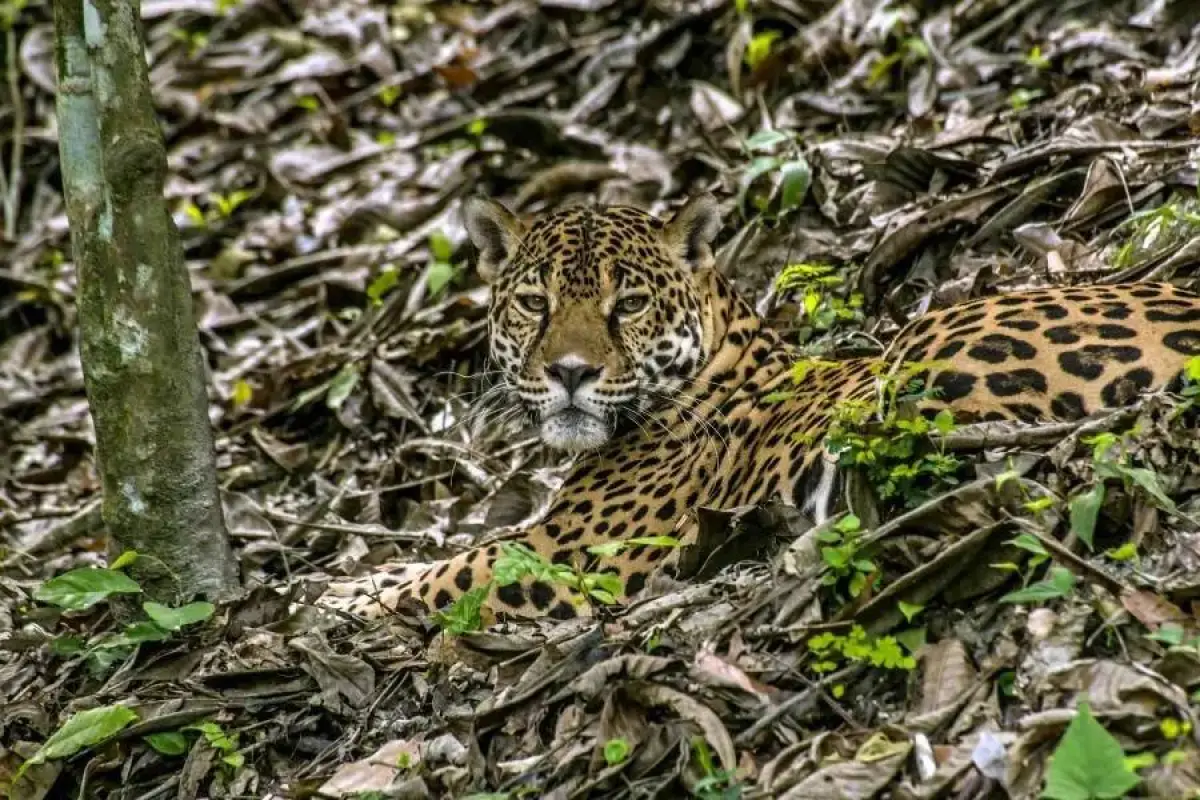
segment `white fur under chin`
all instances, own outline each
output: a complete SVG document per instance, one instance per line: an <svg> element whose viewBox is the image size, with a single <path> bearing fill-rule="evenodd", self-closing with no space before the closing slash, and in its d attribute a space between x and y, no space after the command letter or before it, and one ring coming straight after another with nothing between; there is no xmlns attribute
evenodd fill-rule
<svg viewBox="0 0 1200 800"><path fill-rule="evenodd" d="M542 420L540 428L540 435L543 442L550 447L571 452L581 452L598 449L609 441L612 434L612 428L605 420L577 409L567 409Z"/></svg>

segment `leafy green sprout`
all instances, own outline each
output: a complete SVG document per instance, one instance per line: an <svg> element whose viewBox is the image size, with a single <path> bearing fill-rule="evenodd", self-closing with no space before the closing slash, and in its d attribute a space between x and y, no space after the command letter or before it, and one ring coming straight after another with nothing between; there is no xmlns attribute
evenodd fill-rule
<svg viewBox="0 0 1200 800"><path fill-rule="evenodd" d="M458 278L461 269L453 263L454 245L445 234L439 231L430 235L429 242L430 260L426 268L425 278L427 297L435 300L441 296L452 282ZM383 299L399 284L399 273L394 265L387 265L368 286L366 292L370 304L377 307L382 305Z"/></svg>
<svg viewBox="0 0 1200 800"><path fill-rule="evenodd" d="M1032 102L1043 97L1045 93L1039 89L1020 88L1013 91L1009 96L1009 104L1013 111L1024 111L1030 106Z"/></svg>
<svg viewBox="0 0 1200 800"><path fill-rule="evenodd" d="M1126 235L1126 240L1117 250L1113 258L1113 267L1123 269L1155 256L1185 240L1195 237L1200 226L1200 196L1177 196L1157 207L1137 212L1120 222L1113 231L1113 236Z"/></svg>
<svg viewBox="0 0 1200 800"><path fill-rule="evenodd" d="M114 664L125 659L134 647L144 643L162 641L186 627L207 621L215 613L215 606L206 602L194 602L178 607L172 607L146 600L141 607L147 618L130 622L120 632L100 635L89 640L70 635L56 637L51 646L52 652L61 657L82 656L94 675L103 674ZM141 586L121 570L143 557L134 551L125 551L107 568L88 567L72 570L45 581L33 593L34 600L71 612L85 611L116 596L142 594Z"/></svg>
<svg viewBox="0 0 1200 800"><path fill-rule="evenodd" d="M807 648L815 659L811 665L812 671L820 675L833 672L845 663L861 663L884 669L910 671L916 668L915 658L908 654L895 636L870 637L861 625L853 625L847 634L826 632L808 639Z"/></svg>
<svg viewBox="0 0 1200 800"><path fill-rule="evenodd" d="M692 795L699 800L740 800L743 790L734 771L727 768L717 768L708 743L702 736L694 736L691 741L694 760L702 776L692 788Z"/></svg>
<svg viewBox="0 0 1200 800"><path fill-rule="evenodd" d="M751 71L764 63L771 54L775 42L782 37L779 30L766 30L753 35L748 43L743 57L746 65Z"/></svg>
<svg viewBox="0 0 1200 800"><path fill-rule="evenodd" d="M826 332L844 323L862 322L863 295L857 292L851 293L848 298L841 298L837 292L845 285L845 276L837 272L833 266L824 264L794 263L786 266L775 280L775 290L780 293L794 292L800 295L806 318L815 332Z"/></svg>
<svg viewBox="0 0 1200 800"><path fill-rule="evenodd" d="M392 107L401 96L401 91L400 87L394 85L390 85L382 88L375 94L380 103L386 107Z"/></svg>
<svg viewBox="0 0 1200 800"><path fill-rule="evenodd" d="M115 663L125 659L133 648L142 643L161 641L187 627L208 621L216 610L210 602L195 602L176 607L145 600L141 607L147 618L127 624L121 632L94 637L90 642L74 636L58 636L51 644L51 652L66 657L82 654L94 674L99 674ZM118 596L142 594L141 586L121 570L145 557L131 550L123 552L108 568L89 567L72 570L49 579L35 589L34 600L69 612L87 611ZM139 718L134 710L118 704L80 711L67 720L18 771L17 778L30 766L68 757L106 741ZM147 743L162 754L179 755L187 750L181 733L164 732L146 736ZM225 749L222 761L235 769L242 765L242 757L234 745Z"/></svg>
<svg viewBox="0 0 1200 800"><path fill-rule="evenodd" d="M914 507L931 498L940 490L957 484L962 460L945 450L935 433L944 435L956 429L953 414L948 408L941 409L930 419L917 411L917 404L938 395L937 389L927 389L917 376L939 366L941 362L914 362L903 365L895 375L880 377L880 390L875 400L845 400L837 405L825 444L841 465L861 469L883 500L901 500L906 507Z"/></svg>
<svg viewBox="0 0 1200 800"><path fill-rule="evenodd" d="M540 582L570 588L579 598L580 602L594 602L604 605L612 605L623 592L623 584L619 576L610 572L589 572L567 564L555 564L521 543L507 542L501 545L501 553L494 566L492 580L463 594L444 611L434 612L433 619L448 633L455 635L478 630L482 627L482 607L492 589L520 582L527 578ZM638 547L657 547L676 548L682 545L677 538L669 536L645 536L588 546L587 552L601 558L610 558L626 550Z"/></svg>
<svg viewBox="0 0 1200 800"><path fill-rule="evenodd" d="M1105 729L1091 712L1089 704L1085 698L1078 703L1077 712L1058 743L1049 761L1042 798L1046 800L1098 800L1124 797L1141 782L1141 778L1133 771L1119 742Z"/></svg>
<svg viewBox="0 0 1200 800"><path fill-rule="evenodd" d="M254 196L252 191L245 190L236 190L228 194L213 193L208 196L206 201L207 211L203 210L193 202L189 201L184 204L183 211L191 223L197 227L202 228L207 227L219 221L230 219L240 207Z"/></svg>
<svg viewBox="0 0 1200 800"><path fill-rule="evenodd" d="M526 546L515 542L501 543L501 553L494 566L492 580L464 593L444 611L434 612L433 618L448 634L457 635L478 630L482 627L482 607L493 588L519 583L527 578L548 584L568 587L578 595L580 603L595 602L605 605L614 604L623 591L623 585L619 576L608 572L586 572L569 565L553 563Z"/></svg>
<svg viewBox="0 0 1200 800"><path fill-rule="evenodd" d="M1040 71L1050 68L1050 61L1043 53L1040 46L1034 45L1026 55L1024 59L1025 64L1031 68Z"/></svg>
<svg viewBox="0 0 1200 800"><path fill-rule="evenodd" d="M1139 491L1156 506L1170 513L1181 513L1163 487L1161 476L1152 469L1129 464L1128 438L1136 434L1136 430L1120 435L1107 430L1082 438L1082 443L1091 447L1092 465L1095 480L1085 489L1074 494L1067 502L1071 532L1090 550L1095 550L1094 538L1100 510L1106 497L1106 480L1120 480L1126 491ZM1001 602L1029 604L1038 603L1067 596L1073 593L1077 580L1072 571L1060 566L1052 566L1043 580L1028 585L1028 576L1052 557L1038 538L1030 534L1022 534L1010 543L1032 554L1026 569L1026 586L1001 598ZM1184 385L1182 393L1186 408L1200 392L1200 356L1188 360L1183 371ZM1104 552L1113 561L1128 561L1137 559L1137 546L1130 541L1118 547ZM1026 509L1038 513L1057 503L1057 499L1049 495L1025 503ZM992 567L1015 572L1020 569L1015 563L1003 562ZM1011 473L1004 473L996 478L998 487Z"/></svg>
<svg viewBox="0 0 1200 800"><path fill-rule="evenodd" d="M761 130L743 142L743 147L750 161L741 172L738 180L739 188L736 200L738 208L746 211L748 197L759 214L768 215L777 218L787 215L802 205L811 184L811 169L795 135L776 130ZM768 193L755 192L751 197L751 187L763 176L774 176L773 189Z"/></svg>
<svg viewBox="0 0 1200 800"><path fill-rule="evenodd" d="M875 563L862 555L860 541L860 519L849 513L830 528L818 534L817 539L821 544L820 551L822 559L828 568L821 580L822 585L835 587L844 582L850 597L858 597L867 586L870 579L878 572Z"/></svg>
<svg viewBox="0 0 1200 800"><path fill-rule="evenodd" d="M930 48L920 36L912 35L901 38L896 49L889 53L880 55L871 68L865 82L866 89L880 88L887 85L896 67L907 68L929 61L931 57Z"/></svg>
<svg viewBox="0 0 1200 800"><path fill-rule="evenodd" d="M606 764L613 766L625 762L629 757L631 750L628 740L621 738L614 738L607 741L603 747L603 754Z"/></svg>
<svg viewBox="0 0 1200 800"><path fill-rule="evenodd" d="M208 43L208 34L202 31L191 31L181 28L176 28L170 31L171 37L182 44L187 48L189 57L193 57L199 53Z"/></svg>

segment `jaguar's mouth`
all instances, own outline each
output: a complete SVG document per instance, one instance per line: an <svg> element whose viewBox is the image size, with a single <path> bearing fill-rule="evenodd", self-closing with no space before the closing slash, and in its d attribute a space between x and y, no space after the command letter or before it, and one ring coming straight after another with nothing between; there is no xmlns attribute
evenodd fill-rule
<svg viewBox="0 0 1200 800"><path fill-rule="evenodd" d="M575 452L579 452L597 449L605 444L611 439L613 432L613 425L611 421L574 407L569 407L541 419L540 435L543 442L553 448Z"/></svg>

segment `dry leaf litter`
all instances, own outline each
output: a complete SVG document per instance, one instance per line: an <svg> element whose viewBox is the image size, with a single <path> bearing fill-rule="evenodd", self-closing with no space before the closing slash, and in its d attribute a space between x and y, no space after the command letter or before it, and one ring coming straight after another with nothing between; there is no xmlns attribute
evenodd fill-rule
<svg viewBox="0 0 1200 800"><path fill-rule="evenodd" d="M631 202L661 212L690 192L710 188L724 202L723 265L764 313L817 356L871 352L913 314L966 298L1032 286L1152 279L1197 283L1200 12L1189 0L1105 3L999 2L525 0L475 3L224 0L144 0L142 7L152 80L170 156L166 195L181 230L211 379L209 397L227 518L250 593L203 624L105 659L62 646L121 630L105 606L65 615L31 597L54 574L105 561L91 433L75 345L74 277L57 166L51 4L31 0L4 30L0 150L0 783L76 711L123 704L138 718L98 746L27 769L14 797L380 797L1035 798L1052 752L1082 697L1128 755L1147 754L1138 796L1184 798L1200 784L1196 727L1200 454L1193 414L1178 397L1152 396L1131 411L1081 425L953 430L940 445L977 465L968 480L865 524L860 542L872 568L854 595L829 581L821 531L790 508L703 510L696 578L629 609L570 624L521 624L447 637L428 621L398 617L374 625L320 615L309 603L326 583L392 559L428 561L538 512L560 477L559 463L486 396L485 287L475 276L458 213L462 197L481 191L528 212L579 202ZM1143 478L1110 481L1091 550L1073 534L1065 499L1094 483L1094 441L1111 432ZM786 264L827 266L819 293L775 288ZM1071 579L1071 590L1033 603L1002 602L1008 592L1053 581ZM146 737L191 727L181 754L162 754ZM860 636L882 665L836 649ZM821 322L833 297L850 316Z"/></svg>

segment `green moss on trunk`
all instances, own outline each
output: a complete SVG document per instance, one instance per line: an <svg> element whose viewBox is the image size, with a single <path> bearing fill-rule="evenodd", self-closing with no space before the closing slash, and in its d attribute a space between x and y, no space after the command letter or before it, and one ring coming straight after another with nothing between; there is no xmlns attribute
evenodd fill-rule
<svg viewBox="0 0 1200 800"><path fill-rule="evenodd" d="M97 460L104 488L103 514L115 553L132 549L147 557L136 562L136 574L151 597L168 602L194 596L224 599L238 591L238 575L221 514L205 388L205 370L194 322L190 284L177 232L162 195L166 164L165 148L151 99L137 1L78 0L55 3L56 56L59 78L57 107L64 186L79 284L78 299L82 366L97 439Z"/></svg>

